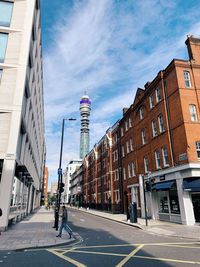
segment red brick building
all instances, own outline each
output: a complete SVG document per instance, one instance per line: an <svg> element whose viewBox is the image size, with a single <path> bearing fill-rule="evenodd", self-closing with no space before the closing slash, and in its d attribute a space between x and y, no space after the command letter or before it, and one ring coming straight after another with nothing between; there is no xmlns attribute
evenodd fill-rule
<svg viewBox="0 0 200 267"><path fill-rule="evenodd" d="M200 98L200 39L188 36L186 43L190 60L173 59L165 69L159 72L152 82L147 82L144 89L138 88L133 104L129 108L123 109L123 118L107 131L105 135L88 155L85 159L84 192L84 200L90 207L118 212L126 212L129 202L136 202L138 215L144 217L144 184L151 187L151 191L146 192L146 197L148 208L148 216L157 219L171 221L191 225L200 220L200 112L199 108Z"/></svg>
<svg viewBox="0 0 200 267"><path fill-rule="evenodd" d="M134 102L129 109L127 109L120 123L121 133L121 142L124 198L128 195L128 202L135 201L138 205L138 213L144 215L144 210L143 179L147 180L153 183L154 189L151 194L147 192L147 199L149 215L157 219L165 220L187 224L194 224L194 222L200 220L200 214L198 210L200 203L200 166L199 162L200 158L200 116L199 112L200 90L200 40L190 35L186 41L188 50L189 60L180 60L176 59L172 60L165 70L160 71L153 81L146 84L144 89L138 89ZM126 211L127 204L125 201L124 208Z"/></svg>

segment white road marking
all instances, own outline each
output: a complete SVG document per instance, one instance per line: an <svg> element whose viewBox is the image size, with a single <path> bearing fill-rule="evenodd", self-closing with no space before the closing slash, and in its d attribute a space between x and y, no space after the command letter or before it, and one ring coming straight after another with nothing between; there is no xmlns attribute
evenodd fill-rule
<svg viewBox="0 0 200 267"><path fill-rule="evenodd" d="M80 221L85 222L85 220L84 219L80 219Z"/></svg>

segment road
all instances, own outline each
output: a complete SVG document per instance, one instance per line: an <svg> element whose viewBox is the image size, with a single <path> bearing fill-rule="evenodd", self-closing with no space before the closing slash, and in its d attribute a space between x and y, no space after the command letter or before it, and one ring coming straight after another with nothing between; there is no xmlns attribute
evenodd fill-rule
<svg viewBox="0 0 200 267"><path fill-rule="evenodd" d="M159 236L147 233L142 230L105 219L76 210L69 210L69 226L81 236L82 240L77 241L73 246L65 246L46 249L39 249L16 252L0 252L0 266L13 267L37 267L50 266L54 267L69 266L80 266L78 267L89 266L93 267L132 266L166 266L200 266L200 242L177 238Z"/></svg>

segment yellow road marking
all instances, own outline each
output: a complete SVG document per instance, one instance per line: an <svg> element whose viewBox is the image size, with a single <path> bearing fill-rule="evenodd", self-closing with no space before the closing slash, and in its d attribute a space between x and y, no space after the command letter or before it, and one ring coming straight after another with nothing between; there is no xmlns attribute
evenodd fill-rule
<svg viewBox="0 0 200 267"><path fill-rule="evenodd" d="M64 255L59 253L53 249L47 249L47 251L48 251L53 254L54 254L59 257L73 264L78 267L87 267L87 266L83 264L68 257Z"/></svg>
<svg viewBox="0 0 200 267"><path fill-rule="evenodd" d="M101 248L112 247L121 247L134 246L138 246L142 245L147 246L152 246L169 245L179 245L183 244L181 245L194 244L199 244L200 246L200 242L179 242L175 243L144 243L140 244L142 243L129 244L113 245L101 245L95 246L75 247L80 249L87 248L99 248L103 247Z"/></svg>
<svg viewBox="0 0 200 267"><path fill-rule="evenodd" d="M120 256L125 257L129 255L125 254L119 254L113 253L99 252L86 251L82 251L74 250L71 252L76 253L91 254L105 255L112 256Z"/></svg>
<svg viewBox="0 0 200 267"><path fill-rule="evenodd" d="M178 245L180 246L176 245L160 245L163 246L171 247L184 248L191 248L200 249L200 247L188 246L184 246Z"/></svg>
<svg viewBox="0 0 200 267"><path fill-rule="evenodd" d="M117 265L115 266L117 267L121 267L132 257L145 245L141 245L139 246L135 249L128 255Z"/></svg>
<svg viewBox="0 0 200 267"><path fill-rule="evenodd" d="M132 257L137 258L141 258L155 260L165 261L176 262L182 263L193 264L199 264L200 266L200 262L189 261L179 260L174 259L160 258L152 257L142 256L138 256L136 255Z"/></svg>

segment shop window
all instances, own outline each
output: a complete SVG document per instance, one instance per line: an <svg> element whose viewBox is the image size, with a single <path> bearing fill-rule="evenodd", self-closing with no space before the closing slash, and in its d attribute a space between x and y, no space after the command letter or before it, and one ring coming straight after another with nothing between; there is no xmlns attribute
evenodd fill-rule
<svg viewBox="0 0 200 267"><path fill-rule="evenodd" d="M155 91L156 93L156 102L158 103L161 99L160 87L157 87Z"/></svg>
<svg viewBox="0 0 200 267"><path fill-rule="evenodd" d="M170 207L172 215L173 214L180 214L180 210L179 203L178 199L177 190L170 190L169 193Z"/></svg>
<svg viewBox="0 0 200 267"><path fill-rule="evenodd" d="M200 141L196 141L196 148L198 160L200 160Z"/></svg>
<svg viewBox="0 0 200 267"><path fill-rule="evenodd" d="M190 73L188 71L184 71L184 72L185 86L189 88L191 87Z"/></svg>
<svg viewBox="0 0 200 267"><path fill-rule="evenodd" d="M195 121L197 121L197 117L196 106L194 104L190 104L189 107L191 117L191 121L197 122Z"/></svg>
<svg viewBox="0 0 200 267"><path fill-rule="evenodd" d="M160 193L160 197L159 210L160 213L169 213L169 207L168 196L168 192L158 192Z"/></svg>
<svg viewBox="0 0 200 267"><path fill-rule="evenodd" d="M13 3L11 2L4 1L0 1L0 15L1 13L0 20L0 26L9 27L10 25L11 18L13 6Z"/></svg>

